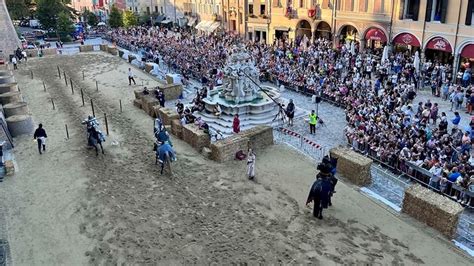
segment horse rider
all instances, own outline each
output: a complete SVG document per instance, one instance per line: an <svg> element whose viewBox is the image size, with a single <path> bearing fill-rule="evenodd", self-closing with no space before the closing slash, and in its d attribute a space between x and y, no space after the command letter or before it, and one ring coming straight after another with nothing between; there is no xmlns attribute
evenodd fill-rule
<svg viewBox="0 0 474 266"><path fill-rule="evenodd" d="M313 216L319 219L323 219L322 213L323 209L328 208L330 201L331 194L333 190L333 185L331 182L331 168L329 165L321 163L323 164L318 165L318 170L321 171L317 174L316 179L311 188L306 203L307 207L310 202L314 201Z"/></svg>

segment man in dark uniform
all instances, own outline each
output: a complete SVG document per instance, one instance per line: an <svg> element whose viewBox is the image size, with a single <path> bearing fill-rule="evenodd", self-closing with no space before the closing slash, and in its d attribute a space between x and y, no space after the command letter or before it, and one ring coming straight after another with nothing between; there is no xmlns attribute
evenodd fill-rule
<svg viewBox="0 0 474 266"><path fill-rule="evenodd" d="M318 165L318 170L320 171L316 177L317 179L313 184L310 190L307 200L306 205L307 205L314 200L313 215L319 219L323 219L322 212L323 209L328 207L330 201L330 197L332 192L332 183L330 182L331 174L330 172L331 170L330 166L323 164Z"/></svg>
<svg viewBox="0 0 474 266"><path fill-rule="evenodd" d="M42 154L42 151L43 150L44 153L45 149L45 140L47 137L46 131L43 129L42 124L39 124L38 128L35 130L34 135L34 139L37 140L39 154ZM42 150L40 149L42 148Z"/></svg>

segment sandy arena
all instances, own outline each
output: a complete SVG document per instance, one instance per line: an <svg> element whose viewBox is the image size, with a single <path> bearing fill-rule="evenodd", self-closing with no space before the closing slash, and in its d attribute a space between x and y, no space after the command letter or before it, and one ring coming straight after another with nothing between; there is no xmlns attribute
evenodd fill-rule
<svg viewBox="0 0 474 266"><path fill-rule="evenodd" d="M97 52L70 56L57 56L28 60L27 64L22 63L15 74L24 97L37 124L42 122L48 134L47 152L40 156L30 135L16 139L15 157L19 168L15 176L6 179L0 186L0 199L8 211L6 216L12 260L15 265L155 264L167 265L184 264L211 264L220 265L233 263L264 264L385 264L472 265L473 260L463 254L439 234L404 216L394 213L358 192L357 188L340 182L333 200L334 206L324 212L325 220L313 219L310 209L304 206L308 190L316 174L314 162L285 146L276 145L257 154L256 182L247 181L245 174L246 166L243 161L220 164L206 159L184 142L174 140L179 160L173 164L174 177L160 176L152 149L152 119L132 104L133 89L156 83L151 77L134 68L138 86L128 86L127 76L128 64L119 58ZM91 113L90 98L93 98L96 114L103 126L105 112L109 121L110 135L104 145L105 155L96 156L94 151L86 147L85 130L80 122ZM57 65L84 89L86 100L83 108L79 88L72 93L70 85L65 86L64 77L58 78ZM65 125L69 127L70 140L66 139ZM123 114L119 108L119 100L123 100ZM96 79L100 90L96 92ZM51 98L56 106L53 111ZM86 77L82 81L82 70Z"/></svg>

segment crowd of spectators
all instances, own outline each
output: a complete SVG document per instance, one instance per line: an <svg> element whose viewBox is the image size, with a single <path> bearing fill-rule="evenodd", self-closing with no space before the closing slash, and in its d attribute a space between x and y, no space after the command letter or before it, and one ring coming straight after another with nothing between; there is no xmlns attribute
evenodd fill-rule
<svg viewBox="0 0 474 266"><path fill-rule="evenodd" d="M410 175L434 189L455 197L461 203L472 206L474 202L470 196L474 191L474 159L471 155L471 148L474 141L474 116L468 128L460 128L461 112L473 113L474 95L471 84L452 77L452 70L449 64L427 61L419 69L414 65L415 55L408 52L392 53L383 59L382 50L360 49L356 43L348 43L334 49L330 41L322 39L311 42L303 37L291 43L276 41L272 44L246 42L233 35L200 36L189 32L170 32L165 29L136 27L127 29L119 29L108 33L109 38L121 46L131 50L142 50L147 58L156 62L162 59L166 65L178 71L186 78L195 78L210 86L218 82L218 74L235 43L243 43L254 59L263 79L308 93L321 95L325 99L345 108L347 124L345 131L348 143L355 149L399 171ZM440 113L438 103L427 102L414 102L420 86L430 86L434 96L451 103L453 114ZM186 121L186 116L193 113L184 109L182 118ZM199 109L199 93L195 105ZM465 73L472 71L467 68Z"/></svg>

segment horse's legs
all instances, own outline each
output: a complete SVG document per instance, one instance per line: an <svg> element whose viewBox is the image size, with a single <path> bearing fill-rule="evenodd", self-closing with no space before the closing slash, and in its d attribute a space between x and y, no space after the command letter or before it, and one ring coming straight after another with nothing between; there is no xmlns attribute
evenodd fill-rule
<svg viewBox="0 0 474 266"><path fill-rule="evenodd" d="M95 145L94 146L96 154L97 157L98 155L98 149L97 144Z"/></svg>
<svg viewBox="0 0 474 266"><path fill-rule="evenodd" d="M104 149L101 142L99 144L101 148L102 154L104 154Z"/></svg>

